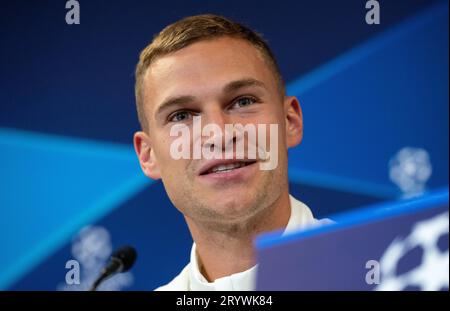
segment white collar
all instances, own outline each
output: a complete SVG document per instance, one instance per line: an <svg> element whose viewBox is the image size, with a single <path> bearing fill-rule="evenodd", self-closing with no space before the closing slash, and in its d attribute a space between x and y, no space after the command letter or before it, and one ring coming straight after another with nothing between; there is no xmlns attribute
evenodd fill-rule
<svg viewBox="0 0 450 311"><path fill-rule="evenodd" d="M189 290L202 291L249 291L255 288L257 265L256 265L245 271L237 273L217 279L213 282L208 282L204 276L200 272L195 243L193 243L190 259L190 267L188 276ZM291 214L287 225L282 235L313 224L317 222L314 218L312 213L308 206L290 195Z"/></svg>

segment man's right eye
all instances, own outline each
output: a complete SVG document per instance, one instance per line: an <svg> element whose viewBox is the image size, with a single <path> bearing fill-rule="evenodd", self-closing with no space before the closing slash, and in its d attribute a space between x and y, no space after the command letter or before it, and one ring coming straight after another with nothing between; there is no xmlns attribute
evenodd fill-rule
<svg viewBox="0 0 450 311"><path fill-rule="evenodd" d="M191 113L187 111L178 111L180 112L176 112L169 116L169 121L172 122L180 122L188 120L193 117L192 116Z"/></svg>

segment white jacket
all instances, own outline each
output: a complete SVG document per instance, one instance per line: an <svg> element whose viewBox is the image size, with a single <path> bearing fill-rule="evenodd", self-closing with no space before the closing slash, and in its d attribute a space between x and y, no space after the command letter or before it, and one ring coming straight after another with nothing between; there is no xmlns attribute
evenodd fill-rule
<svg viewBox="0 0 450 311"><path fill-rule="evenodd" d="M213 282L208 282L200 272L196 252L196 246L194 242L191 251L190 261L181 272L180 274L167 284L156 289L158 291L190 291L195 290L212 291L216 290L223 291L249 291L255 289L255 281L257 265L245 271L217 279ZM313 225L316 225L322 222L314 218L312 213L308 206L290 195L291 213L290 218L283 234Z"/></svg>

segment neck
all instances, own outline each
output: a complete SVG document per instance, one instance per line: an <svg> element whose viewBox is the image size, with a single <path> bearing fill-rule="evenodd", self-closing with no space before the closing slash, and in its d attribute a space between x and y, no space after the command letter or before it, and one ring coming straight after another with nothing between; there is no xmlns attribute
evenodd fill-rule
<svg viewBox="0 0 450 311"><path fill-rule="evenodd" d="M286 227L290 217L291 210L288 189L272 205L267 207L260 213L248 219L244 222L229 224L226 231L221 225L221 230L214 230L214 225L201 223L195 221L191 218L185 217L192 236L196 244L197 256L200 270L204 277L209 281L213 281L219 278L247 270L254 266L256 262L254 245L253 244L254 238L259 234L270 231L282 229Z"/></svg>

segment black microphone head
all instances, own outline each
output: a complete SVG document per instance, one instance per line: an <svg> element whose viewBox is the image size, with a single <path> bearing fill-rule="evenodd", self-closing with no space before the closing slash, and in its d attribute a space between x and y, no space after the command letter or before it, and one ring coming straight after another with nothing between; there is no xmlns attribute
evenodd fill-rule
<svg viewBox="0 0 450 311"><path fill-rule="evenodd" d="M115 258L119 260L122 264L122 268L120 272L124 272L129 270L133 265L136 259L137 255L136 251L133 247L129 246L124 246L120 248L117 251L112 254L112 258Z"/></svg>

